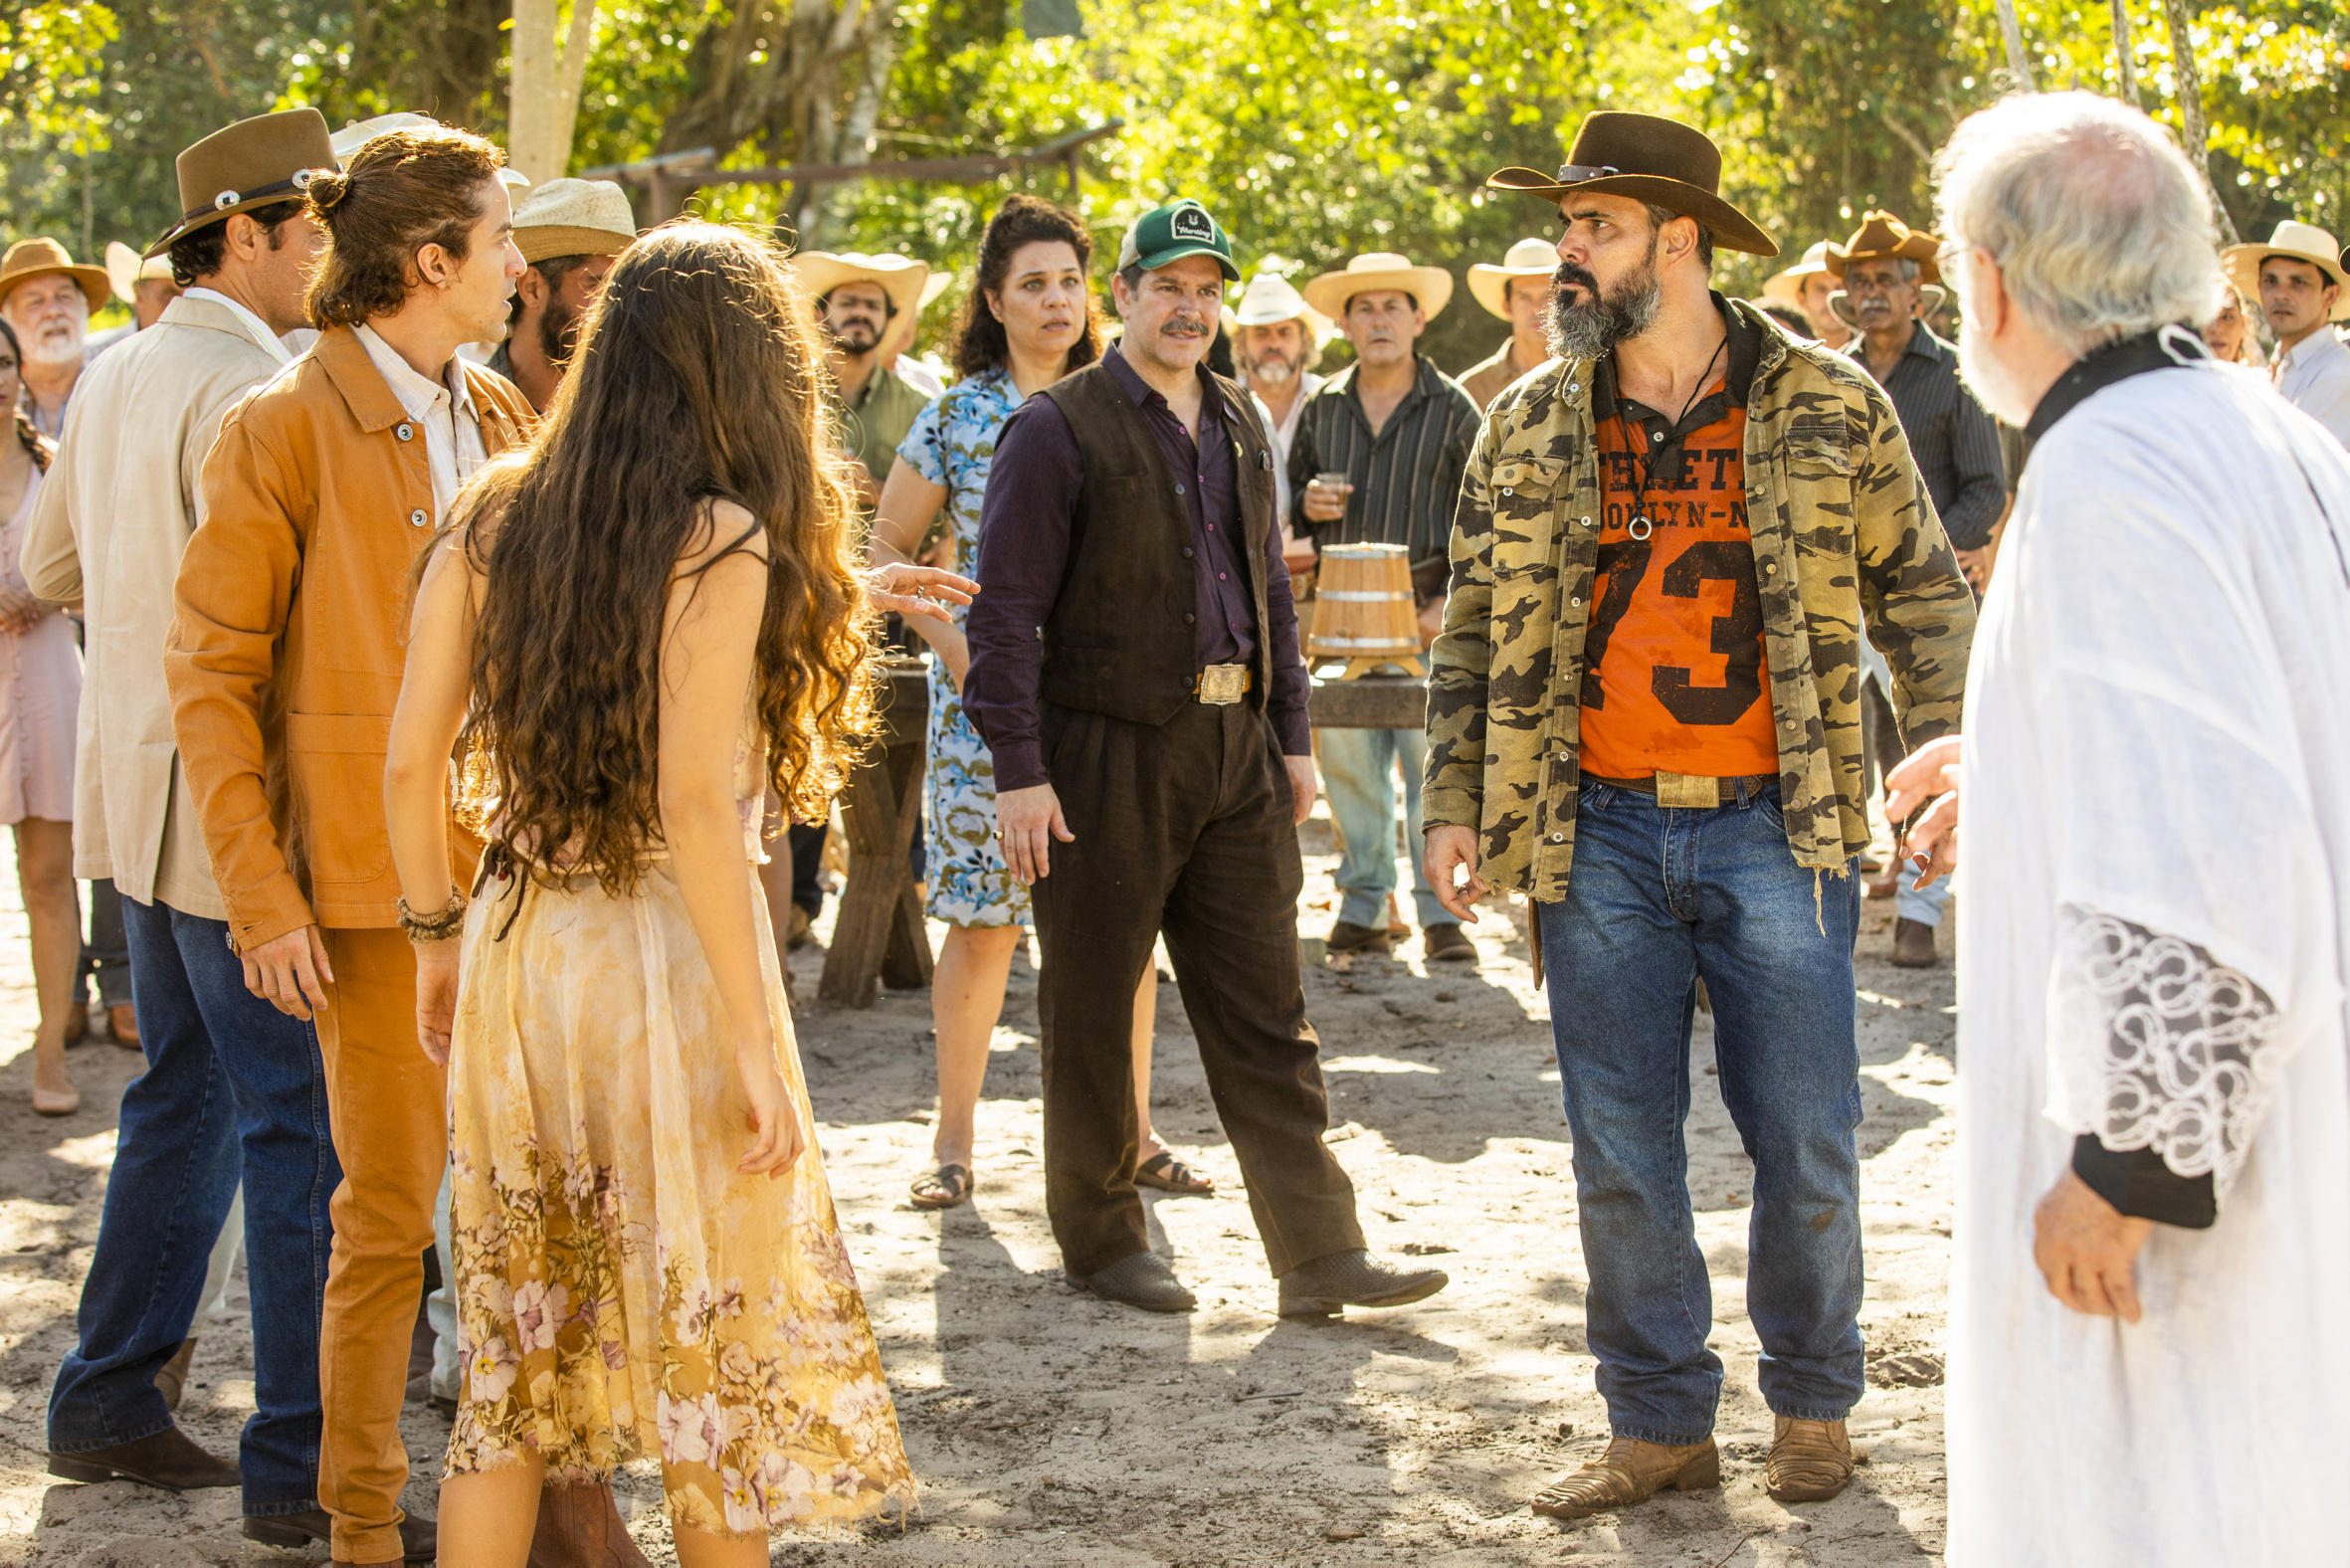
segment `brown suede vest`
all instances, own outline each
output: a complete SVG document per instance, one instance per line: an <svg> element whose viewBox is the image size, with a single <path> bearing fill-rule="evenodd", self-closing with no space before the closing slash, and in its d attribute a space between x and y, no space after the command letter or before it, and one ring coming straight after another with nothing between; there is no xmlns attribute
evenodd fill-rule
<svg viewBox="0 0 2350 1568"><path fill-rule="evenodd" d="M1059 596L1039 635L1044 644L1041 695L1050 702L1139 723L1164 724L1191 700L1198 677L1198 593L1191 520L1154 432L1118 382L1097 362L1044 390L1064 413L1080 455L1084 477L1071 524L1070 547ZM1227 415L1223 429L1205 432L1206 438L1232 441L1244 545L1241 562L1248 579L1257 630L1250 703L1262 709L1272 671L1264 553L1275 503L1271 449L1245 392L1231 381L1215 378Z"/></svg>

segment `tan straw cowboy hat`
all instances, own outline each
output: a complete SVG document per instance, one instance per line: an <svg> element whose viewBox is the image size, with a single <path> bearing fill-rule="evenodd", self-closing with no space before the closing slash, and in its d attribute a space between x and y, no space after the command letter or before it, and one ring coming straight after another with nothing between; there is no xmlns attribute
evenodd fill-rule
<svg viewBox="0 0 2350 1568"><path fill-rule="evenodd" d="M2313 265L2341 290L2330 313L2330 320L2350 319L2350 250L2339 249L2332 234L2317 226L2288 219L2277 224L2268 243L2246 243L2227 248L2222 254L2223 273L2247 299L2257 301L2259 265L2268 257L2281 256Z"/></svg>
<svg viewBox="0 0 2350 1568"><path fill-rule="evenodd" d="M1798 263L1774 275L1765 283L1762 293L1763 299L1800 310L1804 308L1800 289L1807 278L1828 274L1826 259L1830 242L1822 239L1809 247Z"/></svg>
<svg viewBox="0 0 2350 1568"><path fill-rule="evenodd" d="M1660 116L1617 110L1599 110L1586 115L1567 159L1555 178L1520 166L1499 170L1487 180L1488 187L1560 202L1570 193L1613 194L1656 205L1701 223L1718 246L1767 257L1779 255L1777 246L1754 222L1719 194L1720 153L1710 139L1693 127Z"/></svg>
<svg viewBox="0 0 2350 1568"><path fill-rule="evenodd" d="M1528 279L1551 280L1557 272L1558 258L1555 246L1548 240L1530 237L1512 243L1501 265L1478 263L1468 268L1468 285L1472 297L1491 314L1508 320L1507 285L1513 280Z"/></svg>
<svg viewBox="0 0 2350 1568"><path fill-rule="evenodd" d="M1826 245L1824 264L1828 274L1843 279L1850 261L1889 259L1913 261L1919 265L1918 281L1924 285L1940 284L1941 275L1937 257L1941 242L1929 232L1911 230L1901 219L1886 210L1868 210L1860 228L1841 246L1832 242Z"/></svg>
<svg viewBox="0 0 2350 1568"><path fill-rule="evenodd" d="M1941 241L1929 232L1910 230L1902 220L1885 210L1865 211L1861 225L1844 245L1826 244L1824 265L1829 275L1843 279L1851 262L1888 259L1913 261L1918 264L1919 319L1934 314L1948 298L1947 292L1941 285L1938 258ZM1830 309L1845 323L1856 327L1860 324L1847 291L1840 290L1829 296Z"/></svg>
<svg viewBox="0 0 2350 1568"><path fill-rule="evenodd" d="M930 295L926 292L932 270L923 262L898 254L832 253L812 251L795 254L789 261L812 302L823 299L844 282L863 281L877 284L883 290L895 310L885 326L877 352L884 356L911 341L921 306Z"/></svg>
<svg viewBox="0 0 2350 1568"><path fill-rule="evenodd" d="M213 132L177 154L176 170L182 217L145 251L145 257L157 257L184 236L252 208L299 199L314 174L339 168L323 116L314 108L304 107L250 117Z"/></svg>
<svg viewBox="0 0 2350 1568"><path fill-rule="evenodd" d="M1286 320L1299 320L1316 345L1324 344L1335 332L1335 325L1330 318L1306 303L1297 290L1277 274L1262 271L1242 292L1237 301L1223 307L1223 323L1228 333L1236 333L1244 326L1273 325Z"/></svg>
<svg viewBox="0 0 2350 1568"><path fill-rule="evenodd" d="M81 288L93 312L104 306L111 294L111 282L102 267L77 265L63 245L50 238L31 238L14 243L0 259L0 301L19 284L45 274L61 274L71 277Z"/></svg>
<svg viewBox="0 0 2350 1568"><path fill-rule="evenodd" d="M638 232L627 192L615 182L564 177L550 180L531 189L513 208L513 239L524 260L533 263L556 257L616 255L633 244Z"/></svg>
<svg viewBox="0 0 2350 1568"><path fill-rule="evenodd" d="M109 241L106 246L104 267L114 297L125 303L136 303L136 284L146 281L172 281L174 276L167 257L142 258L140 253L118 241Z"/></svg>
<svg viewBox="0 0 2350 1568"><path fill-rule="evenodd" d="M1317 277L1307 283L1301 294L1307 304L1334 320L1344 316L1350 298L1365 292L1401 291L1415 297L1425 319L1433 320L1450 300L1454 286L1452 276L1442 268L1414 265L1404 256L1393 253L1368 253L1351 258L1345 269Z"/></svg>

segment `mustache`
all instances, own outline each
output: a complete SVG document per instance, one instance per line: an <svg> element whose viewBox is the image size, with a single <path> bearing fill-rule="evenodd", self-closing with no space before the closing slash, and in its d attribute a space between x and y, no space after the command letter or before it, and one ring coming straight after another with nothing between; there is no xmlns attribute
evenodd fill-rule
<svg viewBox="0 0 2350 1568"><path fill-rule="evenodd" d="M1561 264L1554 275L1554 289L1570 286L1578 288L1595 296L1600 293L1599 286L1595 277L1583 268L1570 262Z"/></svg>

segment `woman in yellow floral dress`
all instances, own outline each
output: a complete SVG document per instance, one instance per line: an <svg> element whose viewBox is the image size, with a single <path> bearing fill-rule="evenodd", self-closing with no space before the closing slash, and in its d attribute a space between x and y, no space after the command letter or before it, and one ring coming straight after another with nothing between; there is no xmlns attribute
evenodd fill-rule
<svg viewBox="0 0 2350 1568"><path fill-rule="evenodd" d="M842 1521L910 1502L913 1486L880 1360L822 1170L754 860L765 788L811 803L829 789L866 706L869 600L931 615L971 585L946 573L902 566L862 586L848 564L848 491L821 448L818 352L808 311L771 250L732 229L685 223L646 236L614 267L539 443L482 474L459 503L421 584L385 785L405 925L417 945L420 1042L450 1066L453 1234L466 1372L440 1504L442 1560L482 1568L525 1563L541 1476L608 1476L618 1465L656 1459L685 1568L765 1564L771 1528ZM449 759L456 752L488 843L471 909L451 875Z"/></svg>

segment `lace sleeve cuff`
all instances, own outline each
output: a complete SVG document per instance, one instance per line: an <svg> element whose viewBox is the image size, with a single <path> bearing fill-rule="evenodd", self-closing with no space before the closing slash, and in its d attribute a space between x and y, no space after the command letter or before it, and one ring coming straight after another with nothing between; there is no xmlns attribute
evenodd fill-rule
<svg viewBox="0 0 2350 1568"><path fill-rule="evenodd" d="M2149 1152L2177 1178L2213 1178L2216 1199L2241 1169L2281 1068L2275 1003L2255 983L2189 942L2101 912L2067 910L2055 980L2058 1109L2075 1133L2086 1133L2109 1156ZM2100 1167L2107 1182L2126 1192L2134 1185L2126 1168ZM2081 1178L2131 1214L2084 1171Z"/></svg>

